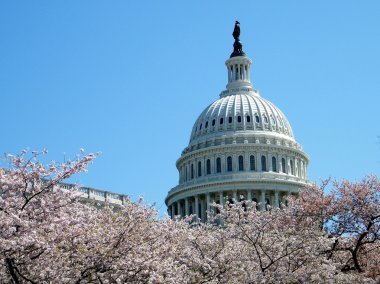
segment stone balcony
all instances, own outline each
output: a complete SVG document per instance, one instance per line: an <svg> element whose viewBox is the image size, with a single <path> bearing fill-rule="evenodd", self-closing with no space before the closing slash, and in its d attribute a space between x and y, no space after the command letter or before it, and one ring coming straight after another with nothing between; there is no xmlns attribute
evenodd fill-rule
<svg viewBox="0 0 380 284"><path fill-rule="evenodd" d="M112 205L123 205L127 197L126 195L114 193L108 191L87 187L79 187L77 191L81 194L81 198L85 201L96 201L102 203L108 203ZM60 182L59 187L64 189L69 190L73 189L76 186L73 184L65 183L61 183Z"/></svg>

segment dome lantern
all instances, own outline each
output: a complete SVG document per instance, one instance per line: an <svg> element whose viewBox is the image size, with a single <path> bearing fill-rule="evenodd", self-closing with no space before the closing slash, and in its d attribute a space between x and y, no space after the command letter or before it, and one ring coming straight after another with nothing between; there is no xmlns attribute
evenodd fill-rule
<svg viewBox="0 0 380 284"><path fill-rule="evenodd" d="M243 87L248 88L246 87L252 88L252 85L250 81L250 65L252 64L252 60L246 56L242 49L242 44L239 37L240 35L240 23L236 20L233 36L235 40L234 45L234 50L230 56L230 58L226 61L226 65L228 73L228 83L226 87L229 90Z"/></svg>

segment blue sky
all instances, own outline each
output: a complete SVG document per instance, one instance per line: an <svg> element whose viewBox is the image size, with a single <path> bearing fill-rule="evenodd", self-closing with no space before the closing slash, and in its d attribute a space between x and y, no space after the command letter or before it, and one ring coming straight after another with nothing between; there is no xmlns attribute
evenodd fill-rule
<svg viewBox="0 0 380 284"><path fill-rule="evenodd" d="M141 194L150 203L156 202L159 209L164 210L165 193L179 181L175 162L188 142L191 129L197 117L208 104L217 99L228 81L224 63L232 51L233 39L231 35L236 18L241 22L241 38L245 51L253 60L251 79L263 97L277 105L288 117L296 137L310 157L309 178L313 181L328 177L358 179L369 173L380 174L380 33L380 1L286 1L273 1L3 1L0 5L0 67L1 129L0 152L17 153L24 148L49 150L49 158L59 161L76 154L82 146L89 152L102 151L101 155L90 168L87 174L78 176L70 180L88 186L128 194L135 198Z"/></svg>

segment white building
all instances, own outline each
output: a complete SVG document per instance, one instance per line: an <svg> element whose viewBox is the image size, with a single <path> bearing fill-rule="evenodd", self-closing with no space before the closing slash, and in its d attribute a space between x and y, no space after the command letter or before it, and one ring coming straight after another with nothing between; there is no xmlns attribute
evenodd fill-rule
<svg viewBox="0 0 380 284"><path fill-rule="evenodd" d="M241 31L237 21L233 35L235 39L234 50L230 57L226 62L228 82L226 90L222 91L218 99L205 108L197 119L192 129L189 144L183 151L176 163L179 174L179 184L170 190L165 200L170 216L196 214L202 221L206 221L206 211L210 211L210 205L214 202L222 204L227 200L252 200L258 203L261 210L265 210L267 205L278 206L286 195L298 192L307 182L307 166L309 161L300 144L296 142L292 129L285 115L272 103L265 99L254 89L250 80L250 69L252 61L243 51L239 36Z"/></svg>

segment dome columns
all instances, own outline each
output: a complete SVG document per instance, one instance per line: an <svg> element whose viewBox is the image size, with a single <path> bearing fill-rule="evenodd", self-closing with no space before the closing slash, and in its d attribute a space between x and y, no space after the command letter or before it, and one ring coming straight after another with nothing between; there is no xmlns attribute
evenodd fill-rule
<svg viewBox="0 0 380 284"><path fill-rule="evenodd" d="M203 193L185 197L172 202L168 207L171 218L188 216L192 214L194 215L194 221L199 220L202 222L210 221L207 214L216 210L211 206L214 202L224 207L226 200L233 203L240 202L244 200L250 202L256 202L256 209L262 211L268 210L268 206L274 208L278 208L281 204L285 204L287 198L291 193L288 191L269 189L264 189L260 190L254 189L234 189L230 190Z"/></svg>
<svg viewBox="0 0 380 284"><path fill-rule="evenodd" d="M237 57L233 57L227 60L225 64L226 64L227 69L228 73L228 83L226 87L228 89L230 89L242 87L251 87L252 89L252 85L250 81L250 66L252 63L251 59L247 57L243 56L239 56Z"/></svg>

